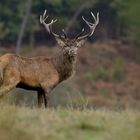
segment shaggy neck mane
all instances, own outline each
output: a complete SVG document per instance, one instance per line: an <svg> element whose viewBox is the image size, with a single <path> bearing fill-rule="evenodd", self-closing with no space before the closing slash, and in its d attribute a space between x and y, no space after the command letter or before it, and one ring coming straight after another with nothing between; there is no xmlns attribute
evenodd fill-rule
<svg viewBox="0 0 140 140"><path fill-rule="evenodd" d="M74 72L74 68L76 63L76 58L78 57L74 56L70 56L66 53L63 53L58 56L53 58L52 59L52 60L59 74L60 78L60 82L64 80L65 80L71 76L72 76L73 72Z"/></svg>

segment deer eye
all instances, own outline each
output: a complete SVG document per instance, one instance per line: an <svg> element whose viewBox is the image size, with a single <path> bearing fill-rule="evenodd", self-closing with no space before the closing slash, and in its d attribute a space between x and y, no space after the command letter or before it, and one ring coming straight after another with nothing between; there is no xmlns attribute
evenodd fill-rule
<svg viewBox="0 0 140 140"><path fill-rule="evenodd" d="M66 48L70 48L71 47L67 44L66 43L64 47Z"/></svg>
<svg viewBox="0 0 140 140"><path fill-rule="evenodd" d="M64 50L68 50L69 48L69 47L65 45L63 48Z"/></svg>

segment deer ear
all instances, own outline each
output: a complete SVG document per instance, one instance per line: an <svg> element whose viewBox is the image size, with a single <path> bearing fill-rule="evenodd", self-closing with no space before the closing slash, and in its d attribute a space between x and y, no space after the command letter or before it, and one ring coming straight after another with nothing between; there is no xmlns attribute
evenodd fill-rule
<svg viewBox="0 0 140 140"><path fill-rule="evenodd" d="M59 46L63 48L65 45L65 40L62 38L55 38Z"/></svg>
<svg viewBox="0 0 140 140"><path fill-rule="evenodd" d="M77 42L77 47L82 47L85 43L86 39L81 39L83 40L79 40L75 41Z"/></svg>

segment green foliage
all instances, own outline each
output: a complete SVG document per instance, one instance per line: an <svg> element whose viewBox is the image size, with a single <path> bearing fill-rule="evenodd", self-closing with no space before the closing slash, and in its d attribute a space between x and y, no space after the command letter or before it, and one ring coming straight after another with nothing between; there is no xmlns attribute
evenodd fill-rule
<svg viewBox="0 0 140 140"><path fill-rule="evenodd" d="M113 80L114 81L119 82L125 79L125 73L123 59L121 58L116 58L113 62L112 68L112 72L109 71L111 70L106 69L103 67L98 67L91 70L85 75L85 79L86 78L89 80L98 80L109 81Z"/></svg>
<svg viewBox="0 0 140 140"><path fill-rule="evenodd" d="M123 60L121 58L117 58L117 60L116 58L113 64L113 74L112 77L113 75L113 80L118 81L122 81L124 78L125 74Z"/></svg>
<svg viewBox="0 0 140 140"><path fill-rule="evenodd" d="M86 78L90 80L90 79L97 80L101 80L108 81L110 78L108 71L104 68L102 67L98 67L90 71L86 74Z"/></svg>
<svg viewBox="0 0 140 140"><path fill-rule="evenodd" d="M124 29L125 32L124 32L126 36L125 39L129 42L133 44L139 45L140 43L139 37L140 35L140 18L138 13L140 13L140 1L138 0L132 1L134 0L129 0L126 2L124 2L124 8L121 9L120 16L121 16L123 21L125 25L123 26L125 26Z"/></svg>
<svg viewBox="0 0 140 140"><path fill-rule="evenodd" d="M97 94L102 96L106 98L111 98L107 96L109 91L108 90L104 88L101 88L97 90Z"/></svg>

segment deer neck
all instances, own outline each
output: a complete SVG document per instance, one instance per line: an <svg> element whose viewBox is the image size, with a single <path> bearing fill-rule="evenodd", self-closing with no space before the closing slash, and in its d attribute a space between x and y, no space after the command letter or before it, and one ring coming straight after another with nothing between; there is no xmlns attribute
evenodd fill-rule
<svg viewBox="0 0 140 140"><path fill-rule="evenodd" d="M63 53L58 56L54 58L53 57L53 62L59 74L60 80L60 82L67 79L71 76L73 75L75 68L75 67L77 56L69 56L68 54L64 53Z"/></svg>

